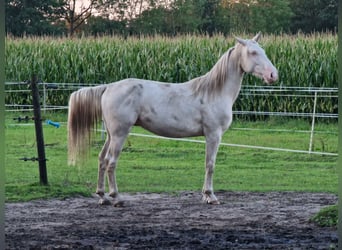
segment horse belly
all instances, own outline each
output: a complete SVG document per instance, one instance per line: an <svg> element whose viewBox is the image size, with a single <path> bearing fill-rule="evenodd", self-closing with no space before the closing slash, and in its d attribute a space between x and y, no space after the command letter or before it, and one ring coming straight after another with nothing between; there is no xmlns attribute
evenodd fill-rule
<svg viewBox="0 0 342 250"><path fill-rule="evenodd" d="M201 122L200 118L193 115L186 117L181 116L179 113L174 115L170 114L163 114L159 115L155 114L156 115L150 114L144 114L140 116L136 124L144 128L149 131L161 136L179 138L183 137L187 137L198 136L203 135L203 131Z"/></svg>

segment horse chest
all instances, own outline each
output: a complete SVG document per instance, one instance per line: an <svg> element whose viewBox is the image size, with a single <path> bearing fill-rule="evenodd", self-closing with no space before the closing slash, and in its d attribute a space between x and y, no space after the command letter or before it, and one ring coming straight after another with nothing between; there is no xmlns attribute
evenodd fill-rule
<svg viewBox="0 0 342 250"><path fill-rule="evenodd" d="M221 126L222 130L223 131L227 130L229 127L232 121L232 112L225 112L219 116L218 119L219 125Z"/></svg>
<svg viewBox="0 0 342 250"><path fill-rule="evenodd" d="M229 104L231 103L226 103L223 105L208 105L207 107L203 109L202 114L203 123L204 127L210 130L215 130L220 128L223 131L227 130L229 127L232 121L232 105Z"/></svg>

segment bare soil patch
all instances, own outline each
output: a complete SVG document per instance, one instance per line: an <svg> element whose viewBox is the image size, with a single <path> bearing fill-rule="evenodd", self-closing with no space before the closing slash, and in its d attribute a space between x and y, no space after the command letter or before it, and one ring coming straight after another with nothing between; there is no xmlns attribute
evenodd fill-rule
<svg viewBox="0 0 342 250"><path fill-rule="evenodd" d="M258 193L254 192L215 192L222 204L217 206L202 204L200 192L183 192L176 194L152 194L148 193L128 194L122 194L125 202L123 207L101 206L97 204L97 198L87 198L81 197L65 199L38 200L24 203L9 203L5 204L6 222L5 229L7 249L327 249L337 247L337 228L319 228L308 220L323 207L337 203L337 195L321 193L279 192Z"/></svg>

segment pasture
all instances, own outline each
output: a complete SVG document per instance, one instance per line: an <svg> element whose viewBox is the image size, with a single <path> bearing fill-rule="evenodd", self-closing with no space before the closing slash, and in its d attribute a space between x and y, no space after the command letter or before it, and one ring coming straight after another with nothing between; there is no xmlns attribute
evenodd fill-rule
<svg viewBox="0 0 342 250"><path fill-rule="evenodd" d="M47 166L49 186L45 187L39 185L38 162L18 160L22 157L37 157L34 126L16 122L11 120L18 115L15 113L6 115L6 201L23 201L39 198L66 197L78 194L89 196L95 192L97 177L97 156L103 144L100 131L95 136L88 159L81 167L73 167L67 166L67 144L66 115L61 113L52 113L44 116L62 122L61 127L57 128L49 125L43 125L46 148ZM214 177L214 190L251 191L297 191L337 193L337 183L336 156L314 155L224 146L220 146ZM184 190L200 191L203 183L205 146L201 143L167 140L130 135L126 142L118 166L117 172L118 184L121 192L176 192ZM222 140L223 143L254 145L304 150L308 150L310 122L299 119L292 119L272 118L266 121L247 122L243 120L234 120L231 129L226 132ZM318 123L315 130L313 151L337 152L337 123ZM150 134L140 128L136 127L131 132L136 133ZM192 138L202 140L204 138Z"/></svg>
<svg viewBox="0 0 342 250"><path fill-rule="evenodd" d="M235 249L265 248L275 249L292 248L335 249L337 245L337 233L334 227L322 228L309 221L320 209L337 203L337 185L336 156L326 156L221 146L218 154L214 182L215 193L223 204L216 206L206 205L201 202L201 193L204 171L204 144L134 136L129 136L120 158L117 173L118 185L126 204L122 207L103 206L97 205L98 197L94 197L97 178L97 154L102 146L101 133L97 133L88 159L82 167L67 167L66 127L64 122L60 128L44 125L49 186L39 186L38 162L23 162L18 158L36 156L34 125L12 125L11 115L6 116L6 226L6 243L8 248L21 248L60 247L73 249L114 248L126 249L157 248L172 249L176 247L193 249L200 248ZM299 119L272 119L267 121L255 122L235 121L222 140L226 143L231 143L307 149L310 134L306 132L296 132L310 129L310 122ZM314 142L314 150L328 150L337 153L337 123L317 124ZM65 121L66 115L50 114L57 121ZM142 129L136 128L131 132L146 134ZM326 219L315 218L321 221Z"/></svg>

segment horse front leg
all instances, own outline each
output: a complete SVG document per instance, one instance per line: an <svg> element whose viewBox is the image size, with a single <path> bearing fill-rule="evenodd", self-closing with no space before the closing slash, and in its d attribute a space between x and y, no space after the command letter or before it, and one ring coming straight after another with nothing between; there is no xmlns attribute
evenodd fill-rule
<svg viewBox="0 0 342 250"><path fill-rule="evenodd" d="M213 186L213 176L215 165L216 157L218 150L219 144L221 140L221 134L215 134L217 135L207 136L206 139L206 150L205 171L205 178L202 193L203 198L203 202L216 205L216 204L220 204L214 193Z"/></svg>

